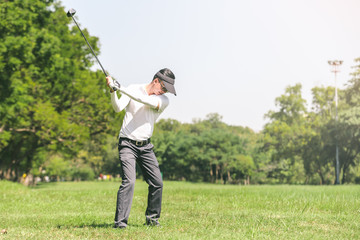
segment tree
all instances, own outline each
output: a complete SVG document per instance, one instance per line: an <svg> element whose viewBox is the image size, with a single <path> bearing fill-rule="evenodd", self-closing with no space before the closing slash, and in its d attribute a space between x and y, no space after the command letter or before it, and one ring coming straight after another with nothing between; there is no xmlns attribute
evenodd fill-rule
<svg viewBox="0 0 360 240"><path fill-rule="evenodd" d="M314 174L318 174L320 180L319 184L329 184L334 175L332 174L334 161L329 161L334 158L334 151L335 147L334 136L332 135L334 111L335 107L333 99L335 90L333 87L315 87L312 89L313 99L312 112L308 114L308 119L307 123L310 129L303 137L305 143L302 150L302 157L304 162L304 166L307 177L306 182L315 183L312 179L315 178Z"/></svg>
<svg viewBox="0 0 360 240"><path fill-rule="evenodd" d="M76 27L69 28L70 21L61 5L51 0L45 1L36 0L30 1L15 0L2 2L0 13L1 17L0 26L0 154L0 176L10 179L17 180L23 172L28 173L33 169L42 168L46 160L59 153L66 159L70 159L77 155L77 152L90 142L91 146L100 146L108 134L115 135L116 131L114 122L121 122L121 114L115 116L108 101L109 96L105 88L105 82L100 71L94 72L89 69L93 64L93 57L81 35ZM84 33L96 52L99 53L98 44L98 39L89 35L85 28Z"/></svg>
<svg viewBox="0 0 360 240"><path fill-rule="evenodd" d="M338 134L338 140L340 144L340 155L342 171L342 183L348 182L347 175L350 171L350 167L354 167L356 165L360 151L360 99L359 95L360 89L360 58L355 60L354 72L351 74L353 78L349 80L347 89L345 91L345 96L346 106L339 115Z"/></svg>
<svg viewBox="0 0 360 240"><path fill-rule="evenodd" d="M154 150L157 156L164 179L180 180L201 181L224 183L228 182L233 183L238 182L242 179L249 181L253 168L253 161L249 154L250 144L249 135L254 134L252 130L240 127L228 126L221 121L221 116L215 113L207 114L206 120L197 120L190 124L182 124L175 120L160 120L156 125L156 130L153 135L152 140L155 146Z"/></svg>
<svg viewBox="0 0 360 240"><path fill-rule="evenodd" d="M301 95L301 84L297 84L292 87L290 86L286 88L285 92L286 93L275 99L275 105L280 109L277 111L269 111L266 117L270 119L269 123L265 125L264 131L265 137L263 150L268 151L272 151L272 168L269 169L269 176L283 183L288 183L297 173L302 171L295 170L292 168L296 165L295 162L299 158L303 144L301 137L308 130L306 125L307 111L305 106L306 102Z"/></svg>

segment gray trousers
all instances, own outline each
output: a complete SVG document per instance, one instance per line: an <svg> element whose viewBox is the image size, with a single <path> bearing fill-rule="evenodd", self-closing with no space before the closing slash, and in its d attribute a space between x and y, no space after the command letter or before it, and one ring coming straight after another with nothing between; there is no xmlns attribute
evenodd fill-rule
<svg viewBox="0 0 360 240"><path fill-rule="evenodd" d="M162 197L163 182L161 176L159 165L153 150L153 145L149 143L141 147L136 146L135 144L126 140L119 139L119 143L118 147L121 166L121 171L122 183L117 194L117 199L115 219L115 226L127 227L133 197L136 178L136 162L140 166L145 180L148 184L148 197L147 208L145 214L147 223L157 222L160 217Z"/></svg>

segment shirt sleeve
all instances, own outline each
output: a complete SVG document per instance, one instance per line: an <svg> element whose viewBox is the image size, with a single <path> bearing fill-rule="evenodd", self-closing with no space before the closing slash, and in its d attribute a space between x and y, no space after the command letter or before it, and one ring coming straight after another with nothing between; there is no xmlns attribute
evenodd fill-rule
<svg viewBox="0 0 360 240"><path fill-rule="evenodd" d="M161 106L160 107L161 103L160 98L157 97L152 95L151 96L144 94L141 93L138 89L131 87L125 87L121 86L120 91L122 93L126 95L130 98L136 101L144 104L152 108L160 110Z"/></svg>
<svg viewBox="0 0 360 240"><path fill-rule="evenodd" d="M118 97L116 93L117 92L113 92L112 94L111 92L111 103L113 108L115 112L119 112L126 108L127 105L129 104L130 98L124 94L122 94L121 98L120 96L120 100Z"/></svg>
<svg viewBox="0 0 360 240"><path fill-rule="evenodd" d="M158 113L159 111L160 113L164 111L167 106L169 105L169 101L168 97L164 95L159 95L161 96L157 96L155 97L159 98L159 103L160 101Z"/></svg>

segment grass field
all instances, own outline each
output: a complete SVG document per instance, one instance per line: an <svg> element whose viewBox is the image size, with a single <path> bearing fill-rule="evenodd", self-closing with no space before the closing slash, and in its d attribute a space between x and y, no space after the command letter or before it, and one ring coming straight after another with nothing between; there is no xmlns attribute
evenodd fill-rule
<svg viewBox="0 0 360 240"><path fill-rule="evenodd" d="M143 226L145 219L144 214L146 206L147 184L142 181L137 181L133 203L129 221L129 226L126 230L112 229L117 190L120 182L68 182L43 184L33 188L28 188L15 183L0 181L0 229L6 229L8 234L1 234L0 239L162 239L360 239L360 186L247 186L199 184L180 182L164 182L162 215L160 221L163 226L159 228Z"/></svg>

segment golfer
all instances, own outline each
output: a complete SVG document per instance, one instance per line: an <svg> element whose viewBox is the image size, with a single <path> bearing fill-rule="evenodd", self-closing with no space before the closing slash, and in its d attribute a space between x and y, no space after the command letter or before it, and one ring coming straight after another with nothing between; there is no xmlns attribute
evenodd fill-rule
<svg viewBox="0 0 360 240"><path fill-rule="evenodd" d="M159 116L169 104L169 98L163 94L167 92L177 95L174 87L175 77L170 69L165 68L155 74L152 81L148 84L136 84L125 87L121 86L109 76L107 78L107 84L111 90L111 102L115 112L119 112L125 109L125 114L119 136L119 142L118 147L121 166L121 172L122 182L117 194L117 198L115 220L114 228L125 228L127 227L133 196L136 178L136 172L135 167L137 162L141 168L145 181L149 184L147 208L145 213L146 219L146 225L155 226L160 226L159 221L161 209L163 184L158 162L153 151L153 146L150 140L154 129L154 124ZM114 85L122 94L119 99L114 90Z"/></svg>

